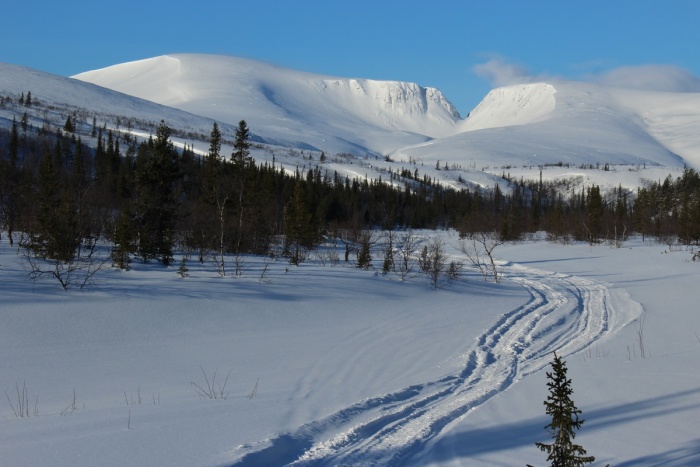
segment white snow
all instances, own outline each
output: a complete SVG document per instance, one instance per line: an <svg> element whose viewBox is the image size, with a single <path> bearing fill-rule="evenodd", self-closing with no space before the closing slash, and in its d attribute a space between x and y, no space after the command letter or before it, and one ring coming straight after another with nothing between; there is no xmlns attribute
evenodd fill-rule
<svg viewBox="0 0 700 467"><path fill-rule="evenodd" d="M460 129L462 131L474 131L482 129L520 125L536 122L544 118L555 109L556 101L555 97L556 89L551 84L543 83L535 83L493 89L470 114L468 119L464 121Z"/></svg>
<svg viewBox="0 0 700 467"><path fill-rule="evenodd" d="M75 78L235 125L243 118L255 133L280 142L303 141L308 147L329 152L370 153L386 153L398 144L405 145L448 134L459 120L459 114L438 90L410 83L341 78L295 71L252 60L212 55L174 54L119 65L79 74Z"/></svg>
<svg viewBox="0 0 700 467"><path fill-rule="evenodd" d="M544 457L533 444L548 439L544 429L545 369L553 349L567 358L576 403L587 420L576 439L604 465L700 465L700 446L697 434L700 341L699 270L687 251L632 239L621 249L535 242L502 246L496 251L504 277L502 284L484 283L473 270L463 280L435 292L420 276L406 281L343 265L332 268L313 259L297 268L280 260L270 265L265 281L260 281L264 259L247 257L243 278L217 277L214 265L189 263L191 278L179 279L175 268L137 264L128 273L106 268L90 290L62 292L54 281L26 282L22 261L3 234L0 246L0 385L0 460L7 465L284 465L392 464L399 465L543 465ZM325 168L360 177L388 179L386 170L406 168L453 186L504 184L500 177L563 179L576 191L592 183L629 189L700 164L699 94L650 91L556 81L495 89L464 121L439 91L410 84L312 75L245 60L176 54L89 73L109 86L190 112L167 107L89 84L10 65L0 65L0 95L14 97L30 89L34 97L56 106L54 121L73 109L92 109L101 117L125 115L207 134L216 118L229 136L238 120L245 117L258 141L280 144L255 147L255 160L308 169L318 163L317 148L328 152ZM201 400L193 384L206 385L204 374L220 388L230 370L225 399ZM33 416L16 419L11 407L25 386ZM20 108L0 107L0 124L7 126ZM456 258L456 234L441 232ZM362 156L367 153L392 156L393 161ZM207 143L197 141L195 149L204 153Z"/></svg>
<svg viewBox="0 0 700 467"><path fill-rule="evenodd" d="M0 406L0 457L9 465L242 465L308 465L509 465L545 462L533 443L547 440L543 402L547 394L543 370L555 350L566 358L575 391L574 398L586 421L576 440L600 461L618 465L694 465L700 461L694 421L700 413L697 402L700 319L697 312L699 270L687 251L667 252L663 246L634 239L621 248L552 245L543 241L503 246L496 250L503 277L502 284L485 283L473 270L462 281L434 291L421 276L405 281L340 264L334 268L312 260L296 268L281 260L271 265L265 282L259 282L262 260L248 257L243 278L217 277L214 265L189 262L191 277L181 279L174 268L135 263L132 271L103 270L90 290L63 292L51 281L25 282L20 259L4 238L0 246L0 366L0 387L16 405L15 385L26 386L32 412L36 401L38 416L16 419L6 398ZM199 399L192 383L206 385L200 365L218 389L230 370L226 399ZM645 358L641 357L637 329L643 315ZM450 248L459 242L454 233L443 233ZM60 415L72 402L75 389L76 410Z"/></svg>
<svg viewBox="0 0 700 467"><path fill-rule="evenodd" d="M22 94L32 93L33 99L53 107L51 114L57 113L56 121L64 122L67 115L75 110L87 112L87 120L91 120L93 115L97 117L97 121L100 126L109 118L124 117L157 124L163 118L173 127L185 130L192 130L209 134L214 120L196 115L130 96L88 83L73 79L47 73L16 65L0 63L0 95L16 99ZM14 116L19 124L23 112L33 113L25 107L0 107L0 126L8 127ZM114 124L110 122L109 128L113 128ZM37 122L39 128L43 122Z"/></svg>
<svg viewBox="0 0 700 467"><path fill-rule="evenodd" d="M361 157L367 154L388 155L397 162L419 162L422 172L453 186L455 178L431 171L438 161L462 169L462 180L482 185L482 171L490 174L492 187L505 168L532 169L530 175L536 178L541 167L559 163L584 167L623 166L636 172L640 177L631 183L633 187L641 185L644 179L656 179L656 173L646 173L644 169L659 166L666 168L666 175L687 166L700 169L700 93L647 91L616 86L556 80L507 86L493 89L465 120L439 91L409 83L332 77L290 70L251 60L213 55L175 54L119 65L79 74L76 78L233 125L244 118L254 133L269 143L328 153L349 153ZM608 183L606 174L591 172L592 183Z"/></svg>

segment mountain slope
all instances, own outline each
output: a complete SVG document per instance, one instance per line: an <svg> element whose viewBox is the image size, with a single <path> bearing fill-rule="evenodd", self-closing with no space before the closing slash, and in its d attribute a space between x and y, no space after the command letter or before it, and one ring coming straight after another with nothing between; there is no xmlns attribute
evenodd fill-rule
<svg viewBox="0 0 700 467"><path fill-rule="evenodd" d="M700 123L700 94L661 93L566 81L524 84L493 89L465 120L438 90L402 82L339 78L290 70L251 60L211 55L177 54L127 63L79 74L76 78L231 124L245 118L253 130L267 141L284 146L338 153L393 155L395 159L418 160L429 166L444 160L463 167L533 166L558 163L580 166L615 164L641 166L700 167L700 133L695 130Z"/></svg>
<svg viewBox="0 0 700 467"><path fill-rule="evenodd" d="M46 105L47 118L52 119L52 123L63 122L68 112L79 111L87 111L90 117L96 115L99 124L117 117L134 119L134 130L140 129L148 133L150 128L144 128L163 119L171 126L184 131L198 131L208 135L213 123L212 119L192 114L81 81L48 73L17 65L0 63L0 95L15 98L22 93L31 92L34 99ZM11 120L14 115L19 122L20 115L8 106L0 109L0 118ZM56 115L48 115L51 106L51 113ZM110 120L109 127L113 125Z"/></svg>
<svg viewBox="0 0 700 467"><path fill-rule="evenodd" d="M154 131L154 124L163 119L182 136L175 144L195 144L195 149L205 154L210 127L215 119L229 142L239 119L247 120L256 141L273 145L255 149L254 157L261 163L277 161L291 171L317 164L297 150L324 151L328 154L350 153L357 157L331 157L324 169L344 176L376 179L391 170L398 172L407 168L451 187L491 187L496 183L508 189L501 175L527 179L543 178L577 180L570 189L580 190L593 183L609 188L621 186L633 190L645 182L679 174L683 167L700 167L700 94L648 91L557 80L504 87L492 90L464 120L439 91L409 83L338 78L289 70L254 61L221 56L185 54L152 58L81 74L74 80L12 65L0 65L0 95L15 97L30 89L35 97L54 107L49 114L52 126L62 126L67 114L80 108L86 122L96 114L100 126L116 127L119 117L134 120L131 129L144 138ZM14 103L0 108L0 125L7 126L22 115ZM42 126L42 109L29 116L32 124ZM81 80L90 80L106 87L99 87ZM390 158L374 157L361 161L367 154ZM601 170L612 165L610 173Z"/></svg>
<svg viewBox="0 0 700 467"><path fill-rule="evenodd" d="M460 126L461 133L398 150L391 155L398 159L417 159L433 165L437 160L454 162L478 168L512 166L520 167L562 164L576 167L614 165L681 167L685 165L700 166L700 155L692 148L700 147L700 138L693 128L700 118L700 95L693 94L679 95L626 90L576 82L552 82L511 86L493 90ZM680 102L691 100L694 104L689 105L681 126L676 123L675 110ZM643 117L649 111L653 117Z"/></svg>
<svg viewBox="0 0 700 467"><path fill-rule="evenodd" d="M211 55L177 54L122 64L79 74L75 78L166 105L233 124L244 118L254 131L282 144L328 151L361 154L366 152L383 154L398 146L412 144L452 133L460 117L457 111L438 90L402 82L339 78L295 71L251 60Z"/></svg>

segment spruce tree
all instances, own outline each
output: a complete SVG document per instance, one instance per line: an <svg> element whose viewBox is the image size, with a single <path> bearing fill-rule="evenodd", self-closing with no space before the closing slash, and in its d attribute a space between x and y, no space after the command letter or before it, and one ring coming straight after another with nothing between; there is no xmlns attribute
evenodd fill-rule
<svg viewBox="0 0 700 467"><path fill-rule="evenodd" d="M385 254L383 263L382 268L382 273L386 274L394 270L395 264L393 248L394 247L393 243L394 233L391 231L389 231L387 237L387 244L385 250Z"/></svg>
<svg viewBox="0 0 700 467"><path fill-rule="evenodd" d="M567 378L567 370L566 363L554 353L554 359L551 364L553 372L546 372L550 394L544 402L546 413L552 417L551 423L545 426L554 440L553 444L535 443L541 451L548 453L547 461L551 462L551 467L579 467L594 462L594 456L586 456L586 449L572 442L576 435L575 430L580 429L584 421L578 417L583 412L577 408L571 398L572 393L571 380Z"/></svg>
<svg viewBox="0 0 700 467"><path fill-rule="evenodd" d="M75 128L70 115L67 116L63 129L67 132L71 133L75 133Z"/></svg>
<svg viewBox="0 0 700 467"><path fill-rule="evenodd" d="M250 145L249 141L250 134L245 120L240 120L239 124L236 130L234 146L234 150L231 156L231 160L236 164L242 166L251 160L249 151Z"/></svg>
<svg viewBox="0 0 700 467"><path fill-rule="evenodd" d="M360 247L358 251L357 260L357 267L363 269L370 269L372 260L371 251L371 245L372 237L371 232L363 232L360 237Z"/></svg>
<svg viewBox="0 0 700 467"><path fill-rule="evenodd" d="M136 198L135 213L138 220L138 254L145 261L156 258L166 265L170 264L173 259L172 249L174 244L175 218L178 197L177 186L181 175L178 164L178 154L169 138L171 129L162 120L157 130L155 141L150 139L139 158L135 175L135 190Z"/></svg>
<svg viewBox="0 0 700 467"><path fill-rule="evenodd" d="M311 220L311 215L306 203L306 195L303 182L300 179L296 182L292 196L284 208L284 219L286 240L286 244L290 259L291 264L297 265L303 261L304 257L304 250L312 247L317 237L318 233L313 230Z"/></svg>
<svg viewBox="0 0 700 467"><path fill-rule="evenodd" d="M61 173L54 163L51 153L45 148L39 171L38 189L33 201L37 208L36 222L31 233L30 246L36 256L46 259L68 262L73 260L80 245L81 240L77 231L77 215L75 210L73 197L64 191L61 181Z"/></svg>
<svg viewBox="0 0 700 467"><path fill-rule="evenodd" d="M9 161L4 161L0 156L0 220L5 224L8 234L10 245L14 244L13 234L15 226L15 221L18 216L20 195L19 190L20 185L19 154L19 138L16 119L13 117L9 145Z"/></svg>
<svg viewBox="0 0 700 467"><path fill-rule="evenodd" d="M209 151L208 156L218 161L220 158L221 142L222 136L216 122L214 122L210 135L210 147Z"/></svg>

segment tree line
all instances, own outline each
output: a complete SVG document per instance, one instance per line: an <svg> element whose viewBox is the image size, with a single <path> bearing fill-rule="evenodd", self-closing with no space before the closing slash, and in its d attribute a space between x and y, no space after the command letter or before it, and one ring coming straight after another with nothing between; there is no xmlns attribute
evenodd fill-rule
<svg viewBox="0 0 700 467"><path fill-rule="evenodd" d="M10 130L0 130L0 218L10 243L19 242L39 257L63 261L91 253L100 239L111 243L113 264L126 269L133 259L171 264L176 247L200 259L217 258L221 274L225 274L224 255L266 254L276 246L294 263L303 260L303 254L329 236L359 246L363 229L456 228L465 236L479 232L493 232L503 241L517 240L542 229L555 241L582 240L593 242L622 238L635 232L667 241L671 238L696 245L700 240L700 181L697 173L688 168L676 181L670 178L630 193L620 187L605 197L595 184L565 198L555 182L509 180L511 190L505 194L498 185L489 190L448 188L414 171L392 171L389 181L350 178L325 170L323 162L307 170L289 173L273 163L256 164L250 155L249 129L243 120L238 124L232 154L222 154L222 137L216 123L211 129L208 154L199 157L189 146L177 150L170 139L172 130L162 121L150 139L140 142L129 135L99 127L95 133L96 144L86 145L75 132L75 123L68 117L64 126L51 131L23 126L14 119Z"/></svg>

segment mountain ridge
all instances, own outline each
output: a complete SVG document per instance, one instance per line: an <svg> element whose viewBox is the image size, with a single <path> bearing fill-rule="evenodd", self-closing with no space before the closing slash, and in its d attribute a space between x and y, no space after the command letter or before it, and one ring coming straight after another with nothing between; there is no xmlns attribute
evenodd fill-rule
<svg viewBox="0 0 700 467"><path fill-rule="evenodd" d="M492 90L464 120L440 90L411 83L335 77L292 70L258 61L215 55L174 54L122 64L79 74L75 78L232 124L243 118L267 140L280 144L333 153L388 155L409 160L419 159L430 164L447 159L466 165L529 165L561 163L684 166L700 167L700 137L694 136L693 128L700 121L700 94L686 93L681 97L673 94L554 79L506 86ZM684 101L688 108L683 113L684 127L673 126Z"/></svg>
<svg viewBox="0 0 700 467"><path fill-rule="evenodd" d="M232 139L238 119L247 120L254 143L264 143L253 154L259 163L281 163L290 171L313 167L321 151L332 157L324 169L350 177L378 178L392 170L399 171L406 167L454 188L477 186L508 188L503 176L530 179L538 178L543 167L545 178L580 180L573 188L580 190L592 182L611 189L621 185L631 190L646 183L682 171L685 167L700 168L700 94L651 91L553 79L494 88L464 120L439 90L410 83L342 78L291 70L252 60L210 55L180 54L125 63L93 72L103 86L15 65L0 64L0 94L14 99L27 90L53 108L52 125L62 125L68 113L77 111L92 118L97 113L99 124L118 129L120 116L136 122L128 131L147 139L161 119L175 130L176 146L187 144L202 155L207 151L206 141L213 123L217 121L225 138ZM19 120L15 103L0 109L0 124L8 126L14 117ZM108 88L116 83L136 89L147 100ZM610 166L620 167L607 174L595 169ZM42 125L43 116L35 115L35 124Z"/></svg>
<svg viewBox="0 0 700 467"><path fill-rule="evenodd" d="M174 54L117 65L79 74L75 78L135 96L232 124L244 119L266 137L279 141L302 141L319 151L384 154L396 143L386 143L387 136L403 144L411 144L450 134L460 118L459 113L438 89L421 87L413 83L335 77L291 70L252 60L212 55Z"/></svg>

